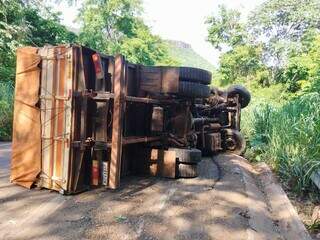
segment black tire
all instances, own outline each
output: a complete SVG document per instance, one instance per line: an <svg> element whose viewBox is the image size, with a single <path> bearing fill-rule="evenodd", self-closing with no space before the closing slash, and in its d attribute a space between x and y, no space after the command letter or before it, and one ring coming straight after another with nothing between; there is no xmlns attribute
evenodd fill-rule
<svg viewBox="0 0 320 240"><path fill-rule="evenodd" d="M196 98L206 98L210 96L210 88L206 85L205 85L198 83L182 81L180 81L179 84L179 90L178 94L185 97Z"/></svg>
<svg viewBox="0 0 320 240"><path fill-rule="evenodd" d="M170 151L175 151L176 153L176 157L178 158L178 162L181 163L195 164L201 161L201 156L202 158L201 152L199 149L193 148L189 149L173 148L169 148Z"/></svg>
<svg viewBox="0 0 320 240"><path fill-rule="evenodd" d="M180 163L178 166L178 176L181 178L193 178L198 176L197 164L184 164Z"/></svg>
<svg viewBox="0 0 320 240"><path fill-rule="evenodd" d="M239 96L239 100L241 107L241 108L245 108L249 104L251 99L251 95L249 91L244 87L240 85L232 85L234 86L230 86L227 90L228 97L233 97L238 94Z"/></svg>
<svg viewBox="0 0 320 240"><path fill-rule="evenodd" d="M210 84L212 79L212 75L211 72L201 69L189 67L179 67L179 79L180 81L191 82L199 83L201 84L208 85Z"/></svg>
<svg viewBox="0 0 320 240"><path fill-rule="evenodd" d="M240 132L236 130L232 129L224 129L225 139L225 144L226 152L231 153L238 155L240 155L244 154L246 147L246 142L244 138Z"/></svg>

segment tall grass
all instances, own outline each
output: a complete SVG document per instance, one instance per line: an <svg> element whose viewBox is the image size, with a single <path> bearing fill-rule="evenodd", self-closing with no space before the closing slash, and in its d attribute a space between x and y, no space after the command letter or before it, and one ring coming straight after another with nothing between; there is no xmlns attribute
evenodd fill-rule
<svg viewBox="0 0 320 240"><path fill-rule="evenodd" d="M13 93L14 87L12 82L10 81L0 81L0 140L10 140L11 138L12 128L13 108Z"/></svg>
<svg viewBox="0 0 320 240"><path fill-rule="evenodd" d="M242 128L248 139L249 145L248 158L258 161L262 160L267 161L274 167L280 177L287 186L294 191L301 194L309 190L312 184L310 177L315 170L320 169L320 93L308 93L288 102L282 106L275 106L268 104L261 104L257 103L253 105L243 113Z"/></svg>

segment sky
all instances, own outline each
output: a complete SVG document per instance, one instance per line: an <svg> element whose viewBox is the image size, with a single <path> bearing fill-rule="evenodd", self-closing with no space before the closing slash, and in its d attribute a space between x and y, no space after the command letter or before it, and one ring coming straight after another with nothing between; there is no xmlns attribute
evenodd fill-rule
<svg viewBox="0 0 320 240"><path fill-rule="evenodd" d="M183 41L190 44L194 50L214 65L217 66L219 59L219 52L212 47L206 40L207 34L207 26L204 24L206 17L217 13L218 5L223 4L230 8L238 9L242 13L242 17L245 19L249 12L254 9L257 5L261 4L264 0L143 0L144 11L143 16L147 25L151 27L153 33L158 35L164 39L176 40ZM56 9L62 12L63 22L65 25L73 27L79 27L73 22L77 14L77 7L74 6L70 7L63 3Z"/></svg>

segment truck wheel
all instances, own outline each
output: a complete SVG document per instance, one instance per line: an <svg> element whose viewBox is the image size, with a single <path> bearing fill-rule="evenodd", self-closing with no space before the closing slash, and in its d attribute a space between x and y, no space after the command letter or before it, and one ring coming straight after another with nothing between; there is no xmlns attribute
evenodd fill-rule
<svg viewBox="0 0 320 240"><path fill-rule="evenodd" d="M224 129L225 133L225 144L226 152L231 153L238 155L242 155L245 152L246 144L245 140L241 133L239 131L232 129Z"/></svg>
<svg viewBox="0 0 320 240"><path fill-rule="evenodd" d="M210 88L206 85L205 85L198 83L182 81L180 81L179 84L179 95L192 98L206 98L210 96Z"/></svg>
<svg viewBox="0 0 320 240"><path fill-rule="evenodd" d="M241 108L245 108L249 103L251 99L251 95L249 91L244 87L240 85L232 85L234 86L230 86L227 90L228 97L233 97L238 94L239 96L239 100L241 107Z"/></svg>
<svg viewBox="0 0 320 240"><path fill-rule="evenodd" d="M178 166L178 176L182 178L193 178L198 176L197 168L197 164L184 164L180 163Z"/></svg>
<svg viewBox="0 0 320 240"><path fill-rule="evenodd" d="M201 151L198 149L193 148L189 149L175 148L169 148L170 151L174 151L176 152L176 156L178 159L179 163L182 163L195 164L201 161Z"/></svg>
<svg viewBox="0 0 320 240"><path fill-rule="evenodd" d="M211 72L201 69L189 67L179 67L179 79L180 81L191 82L200 83L205 85L209 85L210 84L212 79L212 75Z"/></svg>

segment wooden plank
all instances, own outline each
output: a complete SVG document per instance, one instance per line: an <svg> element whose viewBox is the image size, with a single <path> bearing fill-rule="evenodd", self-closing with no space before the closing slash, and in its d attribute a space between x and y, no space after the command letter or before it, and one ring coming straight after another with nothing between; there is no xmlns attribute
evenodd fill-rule
<svg viewBox="0 0 320 240"><path fill-rule="evenodd" d="M115 57L114 81L113 80L114 88L114 92L115 96L114 97L113 118L112 137L111 158L110 169L109 182L109 186L111 189L115 189L119 187L120 183L121 158L122 150L122 119L124 111L125 90L124 71L124 66L125 64L123 56L119 55Z"/></svg>
<svg viewBox="0 0 320 240"><path fill-rule="evenodd" d="M175 151L170 150L156 149L152 149L150 159L149 173L153 176L159 176L169 178L176 178L176 155Z"/></svg>
<svg viewBox="0 0 320 240"><path fill-rule="evenodd" d="M54 95L55 87L54 56L54 48L45 47L41 50L42 64L41 91L41 96L49 95L53 98L43 100L40 105L41 111L41 119L42 131L41 135L43 140L42 141L42 172L43 186L41 187L51 188L52 186L53 163L54 155L53 124L53 120L55 117L55 104Z"/></svg>
<svg viewBox="0 0 320 240"><path fill-rule="evenodd" d="M63 54L64 54L65 47L57 47L57 81L57 86L55 94L56 97L57 95L62 96L64 93L65 83L64 74L65 68L64 70L65 59ZM60 101L56 101L57 111L56 115L57 115L54 123L55 131L54 137L57 138L66 138L63 134L64 124L65 105L64 100L58 100ZM62 165L63 155L64 141L56 141L55 151L56 157L54 160L54 166L53 177L57 178L62 179ZM61 185L62 182L58 182L58 185L62 186ZM63 56L62 58L60 57Z"/></svg>
<svg viewBox="0 0 320 240"><path fill-rule="evenodd" d="M53 184L52 177L54 177L54 170L56 154L56 145L57 147L56 141L52 140L55 134L55 122L57 115L57 102L54 97L56 95L57 87L57 62L56 57L55 59L57 53L55 48L52 48L52 57L53 55L52 65L49 65L50 68L49 68L52 73L52 79L51 77L49 83L52 87L51 91L48 92L53 95L51 112L49 122L50 120L50 135L51 141L50 139L51 145L50 163L49 168L49 175L50 181L49 188L53 188Z"/></svg>
<svg viewBox="0 0 320 240"><path fill-rule="evenodd" d="M48 114L46 110L47 106L47 100L40 97L40 104L41 114L40 118L41 126L41 136L42 140L41 141L41 168L42 171L41 178L43 174L45 176L48 172L48 165L49 147L48 145L50 144L49 140L45 140L43 139L51 136L48 136L45 130L46 130L46 122ZM43 48L40 50L40 54L43 59L42 60L41 70L40 95L42 96L46 95L50 95L46 92L47 86L47 74L48 60L46 60L47 54L48 54L48 50L47 48Z"/></svg>
<svg viewBox="0 0 320 240"><path fill-rule="evenodd" d="M70 162L71 150L70 146L72 126L72 109L73 99L71 96L65 103L65 108L66 108L65 112L64 133L63 131L64 136L69 140L64 142L63 164L62 177L63 181L62 182L62 186L64 190L68 190L68 174L70 167ZM70 47L66 49L66 55L67 59L65 62L65 76L66 86L64 90L64 96L71 95L71 94L73 87L73 53L73 49L74 48Z"/></svg>
<svg viewBox="0 0 320 240"><path fill-rule="evenodd" d="M171 151L167 150L169 151L164 151L164 156L162 168L162 177L172 178L176 178L176 153L175 151Z"/></svg>

